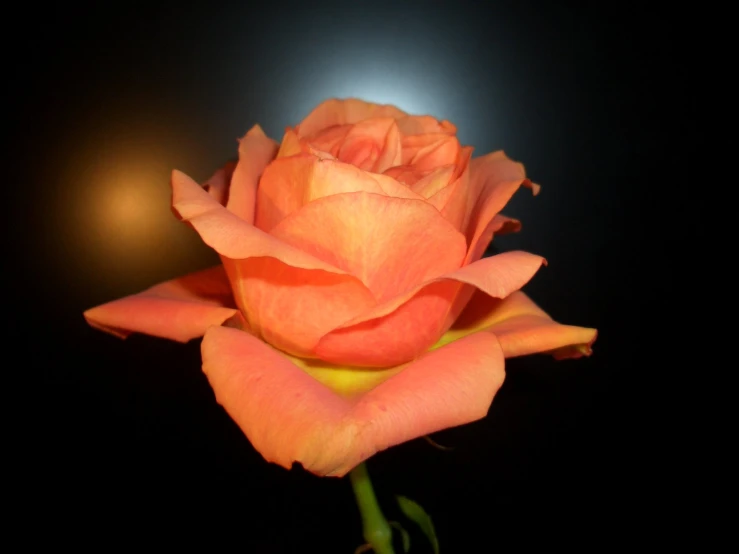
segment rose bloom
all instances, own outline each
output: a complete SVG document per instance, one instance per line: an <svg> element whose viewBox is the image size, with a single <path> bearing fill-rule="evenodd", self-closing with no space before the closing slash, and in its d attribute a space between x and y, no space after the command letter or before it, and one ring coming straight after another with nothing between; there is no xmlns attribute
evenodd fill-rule
<svg viewBox="0 0 739 554"><path fill-rule="evenodd" d="M546 261L530 253L515 251L480 259L494 234L519 230L520 223L499 213L521 185L537 193L539 187L526 178L523 166L499 151L472 159L472 148L458 143L455 125L426 116L411 116L394 107L352 99L324 101L276 144L256 125L239 142L238 163L225 165L202 186L178 170L172 173L173 211L221 256L222 265L162 283L142 292L86 311L84 316L92 326L123 337L134 331L184 342L202 336L202 365L218 400L265 459L290 469L295 461L317 475L342 476L376 452L423 435L483 418L504 379L505 358L545 352L564 359L590 354L596 330L556 323L520 290Z"/></svg>

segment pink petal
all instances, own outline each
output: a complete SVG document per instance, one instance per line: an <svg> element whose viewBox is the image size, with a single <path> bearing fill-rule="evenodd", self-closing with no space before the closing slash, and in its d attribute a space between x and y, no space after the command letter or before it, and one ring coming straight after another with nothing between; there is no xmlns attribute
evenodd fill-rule
<svg viewBox="0 0 739 554"><path fill-rule="evenodd" d="M254 212L257 188L261 174L277 153L278 145L271 139L267 137L259 126L255 125L239 142L239 161L232 177L227 207L230 211L248 223L252 223L254 219Z"/></svg>
<svg viewBox="0 0 739 554"><path fill-rule="evenodd" d="M341 396L309 376L281 354L247 333L221 327L210 328L202 342L203 368L214 390L216 398L266 460L290 469L295 461L307 470L321 476L342 476L378 451L439 430L468 423L485 417L493 398L504 380L504 360L500 347L492 334L480 333L425 354L371 390L351 399Z"/></svg>
<svg viewBox="0 0 739 554"><path fill-rule="evenodd" d="M158 284L142 292L132 295L95 307L84 312L84 317L91 326L123 338L134 332L141 333L183 342L202 336L209 326L220 325L237 311L234 304L229 283L222 266L218 266Z"/></svg>
<svg viewBox="0 0 739 554"><path fill-rule="evenodd" d="M366 119L388 117L398 119L408 115L392 105L380 105L366 102L358 99L351 98L346 100L330 99L317 106L299 125L297 131L300 136L310 136L329 127L337 125L353 124Z"/></svg>
<svg viewBox="0 0 739 554"><path fill-rule="evenodd" d="M420 285L399 296L384 302L353 320L349 321L322 337L314 351L322 359L333 363L369 367L390 367L414 358L429 349L449 327L460 312L471 294L465 284L475 287L491 297L504 298L525 285L544 262L543 258L524 252L515 251L485 258L448 274ZM464 301L456 301L461 294Z"/></svg>
<svg viewBox="0 0 739 554"><path fill-rule="evenodd" d="M446 274L459 268L467 248L463 235L442 218L437 210L422 200L399 198L364 192L329 195L303 206L270 231L273 236L360 279L380 302L408 291L418 284Z"/></svg>
<svg viewBox="0 0 739 554"><path fill-rule="evenodd" d="M283 219L309 203L327 196L360 191L392 197L423 200L406 186L387 176L366 172L350 164L328 159L323 159L311 154L302 154L276 160L268 166L262 177L258 192L257 213L255 223L260 229L269 232Z"/></svg>
<svg viewBox="0 0 739 554"><path fill-rule="evenodd" d="M505 206L513 195L522 185L531 189L534 195L538 194L539 186L526 179L524 168L522 164L511 161L503 152L499 151L474 159L470 163L470 186L467 194L474 202L471 208L466 234L469 246L467 262L477 261L484 252L492 238L493 230L493 219Z"/></svg>
<svg viewBox="0 0 739 554"><path fill-rule="evenodd" d="M549 353L559 359L589 356L592 352L591 347L597 336L597 331L593 329L560 324L556 322L520 290L503 299L494 299L478 292L473 297L460 317L437 344L442 345L466 336L482 331L492 332L498 337L506 358L539 353Z"/></svg>

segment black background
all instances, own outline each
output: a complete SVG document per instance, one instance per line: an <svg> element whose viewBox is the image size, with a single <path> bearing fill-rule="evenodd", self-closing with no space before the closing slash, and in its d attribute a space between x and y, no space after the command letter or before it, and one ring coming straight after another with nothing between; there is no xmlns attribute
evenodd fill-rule
<svg viewBox="0 0 739 554"><path fill-rule="evenodd" d="M680 65L672 51L676 38L664 14L634 16L617 8L522 2L267 3L154 5L128 2L97 7L71 3L37 10L26 5L24 40L6 45L9 77L12 179L6 219L15 230L7 235L14 320L9 349L22 352L23 373L34 381L18 412L30 471L22 486L34 500L33 519L82 544L94 527L109 543L128 536L144 543L144 528L156 528L167 541L182 542L216 516L224 518L215 536L246 552L351 552L361 541L361 529L348 482L266 464L216 402L200 367L199 341L184 345L136 335L123 342L87 327L81 315L85 309L217 262L217 257L170 213L168 177L174 167L201 181L236 153L236 139L257 122L275 139L325 98L354 96L452 120L478 156L498 148L524 163L531 178L544 188L537 198L521 190L503 213L522 219L522 232L495 240L497 250L525 249L550 261L524 290L560 322L599 328L600 335L590 359L556 362L542 355L508 361L506 381L485 420L436 434L434 440L456 448L444 453L419 440L376 455L368 464L384 506L393 517L392 494L402 493L420 502L434 518L443 552L513 551L544 541L543 551L556 551L586 542L584 527L606 544L623 536L630 524L619 507L639 480L649 480L634 424L641 368L635 352L643 321L635 301L647 270L640 259L646 235L646 196L680 154L666 147L673 131L665 106ZM527 529L520 533L502 522L514 518ZM650 502L649 488L640 487L639 504ZM554 520L561 522L555 535L541 530ZM414 551L422 552L423 538L414 534Z"/></svg>

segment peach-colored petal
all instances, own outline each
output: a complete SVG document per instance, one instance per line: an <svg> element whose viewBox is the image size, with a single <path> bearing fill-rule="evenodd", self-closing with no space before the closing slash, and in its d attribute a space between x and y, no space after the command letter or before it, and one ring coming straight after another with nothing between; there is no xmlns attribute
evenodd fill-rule
<svg viewBox="0 0 739 554"><path fill-rule="evenodd" d="M452 135L456 134L457 129L452 123L446 120L440 121L428 115L420 116L407 116L397 119L397 124L402 135L412 135L433 134L442 133Z"/></svg>
<svg viewBox="0 0 739 554"><path fill-rule="evenodd" d="M273 257L291 266L307 269L319 269L329 272L341 274L345 272L278 240L248 223L220 204L201 187L185 174L176 170L172 172L173 208L178 217L190 224L200 235L204 242L224 257L237 260L255 257Z"/></svg>
<svg viewBox="0 0 739 554"><path fill-rule="evenodd" d="M441 166L455 163L457 159L460 148L459 142L455 136L442 135L446 137L419 150L410 162L421 169L429 169Z"/></svg>
<svg viewBox="0 0 739 554"><path fill-rule="evenodd" d="M228 280L222 266L218 266L158 284L142 292L132 295L95 307L84 312L84 317L91 326L123 338L135 332L185 342L203 335L209 326L221 324L236 312Z"/></svg>
<svg viewBox="0 0 739 554"><path fill-rule="evenodd" d="M412 190L427 200L439 210L443 207L443 204L440 206L430 200L434 196L450 184L451 179L454 174L456 169L456 165L445 165L432 170L428 170L426 175L411 185Z"/></svg>
<svg viewBox="0 0 739 554"><path fill-rule="evenodd" d="M338 151L337 158L342 161L356 166L363 170L381 173L386 169L400 163L402 150L399 130L393 118L372 118L354 124L344 138Z"/></svg>
<svg viewBox="0 0 739 554"><path fill-rule="evenodd" d="M202 344L203 368L215 393L216 398L266 460L288 468L297 461L308 471L321 476L342 476L377 452L427 434L483 418L504 379L504 357L495 336L489 333L476 334L424 355L368 392L353 399L342 397L307 374L281 354L247 333L222 327L209 328Z"/></svg>
<svg viewBox="0 0 739 554"><path fill-rule="evenodd" d="M352 165L365 171L370 171L375 164L380 154L380 148L378 144L365 138L360 138L349 143L342 144L338 157L341 161Z"/></svg>
<svg viewBox="0 0 739 554"><path fill-rule="evenodd" d="M400 132L393 119L392 123L388 128L384 141L380 156L372 169L373 172L382 173L387 169L401 163L402 157L402 148Z"/></svg>
<svg viewBox="0 0 739 554"><path fill-rule="evenodd" d="M524 292L518 291L503 299L496 299L476 292L462 314L450 329L439 341L435 347L441 346L482 330L494 333L498 338L506 358L539 353L550 353L559 359L589 356L592 352L591 347L597 336L596 329L558 324L538 306Z"/></svg>
<svg viewBox="0 0 739 554"><path fill-rule="evenodd" d="M270 231L273 236L357 277L368 287L380 302L403 293L422 283L453 271L459 268L468 248L464 236L450 225L432 206L422 200L399 198L365 192L355 192L327 196L307 204L283 220Z"/></svg>
<svg viewBox="0 0 739 554"><path fill-rule="evenodd" d="M508 217L502 214L497 214L493 219L490 225L490 227L494 235L501 235L518 232L521 230L522 226L521 222L517 219Z"/></svg>
<svg viewBox="0 0 739 554"><path fill-rule="evenodd" d="M257 187L263 170L274 158L278 150L278 146L276 142L266 136L259 125L255 125L239 142L239 161L232 177L227 206L229 210L248 223L253 223Z"/></svg>
<svg viewBox="0 0 739 554"><path fill-rule="evenodd" d="M459 151L454 173L450 178L450 184L436 192L428 201L439 209L443 217L463 232L467 229L469 216L474 201L470 189L469 165L473 149L469 147L462 147Z"/></svg>
<svg viewBox="0 0 739 554"><path fill-rule="evenodd" d="M236 162L227 162L223 167L219 169L203 184L203 188L213 196L220 204L225 205L228 199L229 189L232 177L237 164Z"/></svg>
<svg viewBox="0 0 739 554"><path fill-rule="evenodd" d="M378 105L354 98L347 99L330 99L317 106L297 127L298 135L303 136L310 136L329 127L337 125L353 124L371 118L391 117L397 119L404 117L406 113L392 105Z"/></svg>
<svg viewBox="0 0 739 554"><path fill-rule="evenodd" d="M305 205L321 198L337 194L363 191L392 197L422 200L422 198L405 186L388 176L366 172L352 165L331 159L323 159L311 154L303 154L279 159L268 166L262 177L257 195L257 213L255 222L256 226L269 233L279 222Z"/></svg>
<svg viewBox="0 0 739 554"><path fill-rule="evenodd" d="M383 173L383 175L390 177L403 184L410 187L433 172L435 170L422 170L410 165L399 165L387 169Z"/></svg>
<svg viewBox="0 0 739 554"><path fill-rule="evenodd" d="M300 356L315 357L314 348L320 338L332 329L372 308L377 303L372 294L356 277L293 267L271 257L261 257L235 261L222 258L229 276L237 303L247 321L249 330L281 350Z"/></svg>
<svg viewBox="0 0 739 554"><path fill-rule="evenodd" d="M175 170L172 177L173 195L173 207L176 213L195 228L205 242L220 254L230 279L237 304L244 314L253 330L277 346L296 355L310 356L318 339L337 325L364 312L376 302L372 293L355 277L250 225L216 202L211 196L184 174Z"/></svg>
<svg viewBox="0 0 739 554"><path fill-rule="evenodd" d="M321 338L314 352L322 359L333 363L369 367L387 367L397 365L415 357L430 348L451 325L464 307L464 303L455 300L469 288L465 284L475 287L491 297L504 298L525 285L545 261L542 257L524 252L516 251L485 258L448 274L420 285L401 295L382 303L355 319L349 321ZM462 299L469 300L470 293Z"/></svg>
<svg viewBox="0 0 739 554"><path fill-rule="evenodd" d="M306 151L304 144L294 130L290 128L287 128L280 144L276 159L292 156Z"/></svg>
<svg viewBox="0 0 739 554"><path fill-rule="evenodd" d="M305 143L309 144L317 150L331 154L334 158L338 158L340 149L346 137L354 126L350 124L340 125L327 128L314 135L300 139Z"/></svg>
<svg viewBox="0 0 739 554"><path fill-rule="evenodd" d="M402 141L402 164L408 164L416 166L420 169L432 169L444 165L454 164L457 160L459 152L461 147L458 140L455 136L441 133L434 134L403 136Z"/></svg>
<svg viewBox="0 0 739 554"><path fill-rule="evenodd" d="M494 224L493 219L505 206L521 185L531 189L534 195L538 194L540 187L526 178L523 165L509 159L501 150L479 158L475 158L470 163L470 178L469 193L474 202L471 208L466 234L469 246L467 262L472 262L480 258L492 238Z"/></svg>

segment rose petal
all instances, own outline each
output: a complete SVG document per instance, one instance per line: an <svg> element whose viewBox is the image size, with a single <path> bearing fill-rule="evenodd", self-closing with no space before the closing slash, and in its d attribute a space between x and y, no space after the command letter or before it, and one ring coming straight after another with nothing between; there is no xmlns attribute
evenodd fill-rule
<svg viewBox="0 0 739 554"><path fill-rule="evenodd" d="M531 189L534 195L538 194L540 187L527 179L523 165L512 161L501 150L479 158L472 159L470 163L470 184L467 193L474 202L471 207L466 234L469 246L467 262L476 261L481 257L492 238L493 230L493 219L505 206L521 185Z"/></svg>
<svg viewBox="0 0 739 554"><path fill-rule="evenodd" d="M185 342L203 335L209 326L221 324L236 312L230 286L223 267L217 266L158 284L144 291L95 307L84 312L84 317L91 326L120 337L124 338L134 332Z"/></svg>
<svg viewBox="0 0 739 554"><path fill-rule="evenodd" d="M400 165L389 168L383 172L383 175L390 177L407 186L412 188L412 185L435 171L433 170L420 170L410 165Z"/></svg>
<svg viewBox="0 0 739 554"><path fill-rule="evenodd" d="M343 138L337 156L339 160L356 166L363 170L381 173L386 169L400 163L402 150L399 130L393 118L372 118L354 124Z"/></svg>
<svg viewBox="0 0 739 554"><path fill-rule="evenodd" d="M377 303L371 292L355 277L292 267L270 257L263 257L237 261L223 259L238 305L245 316L251 331L276 347L298 356L315 357L314 348L322 336L344 322L358 316L372 308Z"/></svg>
<svg viewBox="0 0 739 554"><path fill-rule="evenodd" d="M427 200L439 210L444 205L440 206L430 200L435 195L450 184L450 179L454 174L456 169L455 165L442 166L430 171L427 175L414 183L411 187L412 190Z"/></svg>
<svg viewBox="0 0 739 554"><path fill-rule="evenodd" d="M353 129L353 125L348 124L346 125L339 125L327 128L314 135L300 139L304 144L309 144L319 151L330 153L334 158L338 158L341 146L349 132Z"/></svg>
<svg viewBox="0 0 739 554"><path fill-rule="evenodd" d="M366 119L388 117L398 119L408 115L393 105L381 105L370 103L354 98L348 99L330 99L317 106L297 127L298 134L303 137L313 135L324 129L337 125L353 124Z"/></svg>
<svg viewBox="0 0 739 554"><path fill-rule="evenodd" d="M281 354L247 333L222 327L210 328L202 342L203 367L217 399L267 461L289 468L297 461L307 470L321 476L343 476L358 464L384 449L430 433L483 418L504 379L504 358L494 335L487 333L476 334L424 355L368 392L352 400L342 397L308 375Z"/></svg>
<svg viewBox="0 0 739 554"><path fill-rule="evenodd" d="M338 159L344 162L352 165L364 171L370 171L375 164L380 154L379 146L371 140L359 139L351 142L342 144L339 154Z"/></svg>
<svg viewBox="0 0 739 554"><path fill-rule="evenodd" d="M456 321L459 316L465 308L472 297L478 290L474 287L467 284L461 288L459 292L454 298L446 320L449 323ZM499 214L495 216L489 227L491 231L491 239L496 234L505 234L511 232L516 232L520 230L521 224L519 221Z"/></svg>
<svg viewBox="0 0 739 554"><path fill-rule="evenodd" d="M224 257L237 260L255 257L273 257L288 265L305 269L316 269L341 274L345 272L276 239L243 220L220 204L201 187L185 174L176 170L172 174L171 182L173 191L173 210L179 218L190 224L200 235L203 241Z"/></svg>
<svg viewBox="0 0 739 554"><path fill-rule="evenodd" d="M450 122L446 120L440 121L428 115L420 116L407 116L397 119L397 124L402 135L413 135L434 134L441 133L451 135L455 135L457 130L455 126Z"/></svg>
<svg viewBox="0 0 739 554"><path fill-rule="evenodd" d="M467 248L463 235L442 218L437 210L424 201L393 197L365 192L355 192L327 196L309 203L283 220L270 231L273 236L359 278L380 302L394 297L421 283L448 273L460 267ZM435 252L433 256L428 255L429 251Z"/></svg>
<svg viewBox="0 0 739 554"><path fill-rule="evenodd" d="M277 154L275 159L292 156L307 151L307 149L301 139L293 129L287 128L284 134Z"/></svg>
<svg viewBox="0 0 739 554"><path fill-rule="evenodd" d="M402 141L402 163L417 166L420 170L431 169L444 165L454 164L457 160L459 152L461 147L457 138L452 135L438 133L434 134L403 136Z"/></svg>
<svg viewBox="0 0 739 554"><path fill-rule="evenodd" d="M228 197L229 189L232 177L237 164L236 162L227 162L224 167L219 169L203 184L203 188L218 202L222 205L226 204Z"/></svg>
<svg viewBox="0 0 739 554"><path fill-rule="evenodd" d="M490 225L490 227L494 235L502 235L521 231L522 225L518 219L508 217L502 214L497 214L493 219Z"/></svg>
<svg viewBox="0 0 739 554"><path fill-rule="evenodd" d="M530 299L524 292L518 291L503 299L495 299L478 292L474 295L464 311L450 329L434 347L438 347L483 330L494 333L498 338L506 358L539 353L552 353L557 359L586 357L592 353L591 347L597 336L597 329L558 324Z"/></svg>
<svg viewBox="0 0 739 554"><path fill-rule="evenodd" d="M414 358L432 346L450 326L464 306L464 302L455 302L468 288L462 284L472 285L491 297L504 298L525 285L546 260L527 252L513 251L486 258L423 284L399 296L380 304L322 337L315 349L316 354L323 360L338 364L371 367L390 367ZM462 299L469 300L470 293Z"/></svg>
<svg viewBox="0 0 739 554"><path fill-rule="evenodd" d="M261 174L269 162L273 160L278 150L278 146L276 142L266 136L259 125L255 125L239 142L239 161L232 177L227 207L230 211L248 223L252 223L254 219L254 212L257 188Z"/></svg>
<svg viewBox="0 0 739 554"><path fill-rule="evenodd" d="M467 229L469 216L474 200L470 192L469 164L473 150L471 147L462 147L459 151L454 173L450 178L450 184L436 192L428 201L439 209L443 217L463 232Z"/></svg>
<svg viewBox="0 0 739 554"><path fill-rule="evenodd" d="M422 200L417 194L391 177L367 172L349 164L333 160L320 158L311 154L303 154L286 158L280 158L268 166L262 177L258 192L257 213L255 222L256 226L269 233L279 222L305 205L321 198L342 193L365 192L392 197Z"/></svg>

